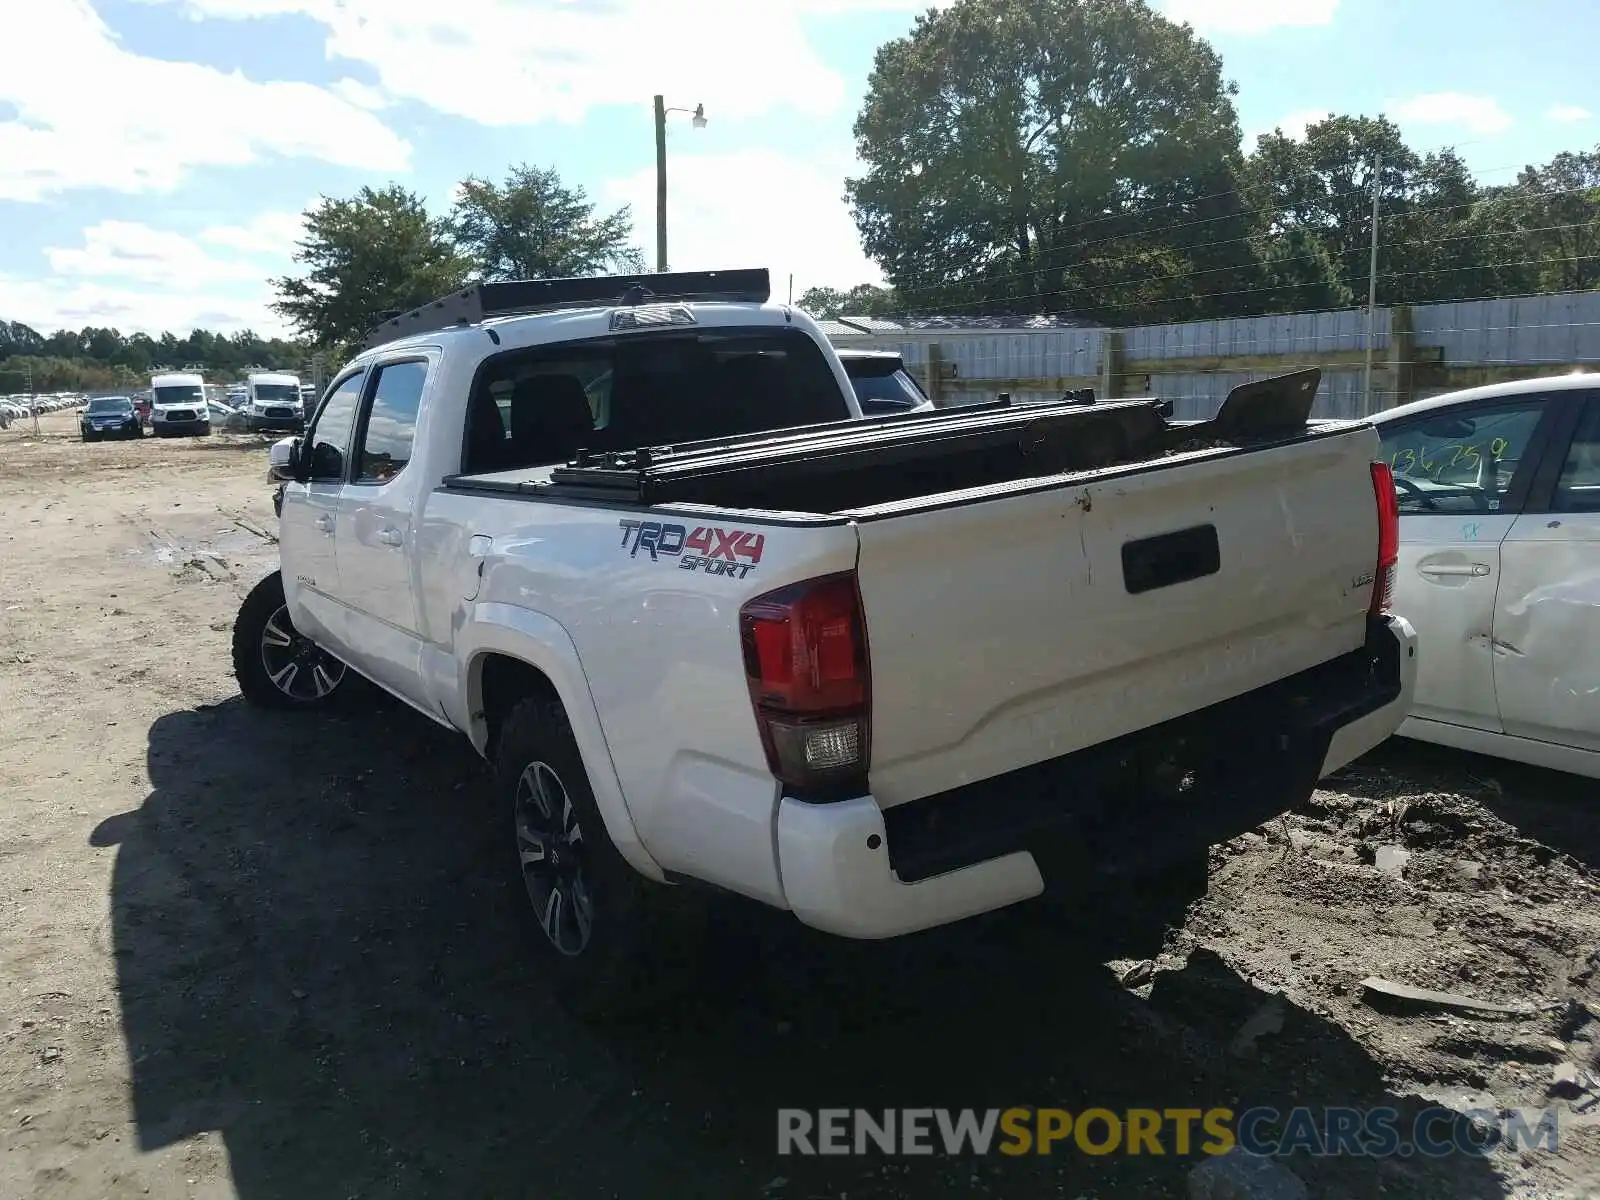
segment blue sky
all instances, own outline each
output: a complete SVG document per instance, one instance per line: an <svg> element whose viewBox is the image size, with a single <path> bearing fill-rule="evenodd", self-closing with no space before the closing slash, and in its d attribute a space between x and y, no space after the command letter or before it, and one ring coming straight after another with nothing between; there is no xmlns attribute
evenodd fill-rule
<svg viewBox="0 0 1600 1200"><path fill-rule="evenodd" d="M908 30L923 0L57 0L29 0L8 22L0 94L0 316L47 329L93 324L151 331L205 327L279 332L265 280L288 270L300 213L312 199L398 179L444 211L455 183L466 174L497 176L518 160L553 166L605 206L632 203L640 245L653 246L652 94L660 90L674 106L707 105L706 130L675 116L669 141L671 265L680 268L767 264L781 290L874 279L840 195L855 162L850 131L877 45ZM1158 9L1192 24L1221 51L1246 136L1332 111L1391 115L1418 150L1454 144L1485 182L1507 182L1521 165L1600 143L1600 92L1591 59L1600 35L1600 6L1586 0L1523 0L1512 10L1501 0L1154 0Z"/></svg>

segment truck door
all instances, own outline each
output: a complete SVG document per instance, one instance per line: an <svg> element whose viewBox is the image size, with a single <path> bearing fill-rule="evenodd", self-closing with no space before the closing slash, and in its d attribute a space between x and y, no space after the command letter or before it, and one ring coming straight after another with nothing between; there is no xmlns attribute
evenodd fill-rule
<svg viewBox="0 0 1600 1200"><path fill-rule="evenodd" d="M361 650L360 670L413 702L426 706L420 666L422 643L412 572L416 549L413 516L422 482L416 471L408 471L424 387L431 367L426 356L414 355L377 364L357 430L349 480L343 489L336 539L341 596L347 608L351 642Z"/></svg>
<svg viewBox="0 0 1600 1200"><path fill-rule="evenodd" d="M305 482L291 481L285 486L280 523L280 559L285 588L295 621L307 635L342 658L348 651L335 541L341 497L348 477L350 445L367 373L364 368L345 376L330 389L303 440L303 452L310 455L310 477Z"/></svg>

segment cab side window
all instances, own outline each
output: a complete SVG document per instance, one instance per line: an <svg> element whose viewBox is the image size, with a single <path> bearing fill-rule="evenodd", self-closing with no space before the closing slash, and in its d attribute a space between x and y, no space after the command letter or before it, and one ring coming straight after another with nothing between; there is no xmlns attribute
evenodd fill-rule
<svg viewBox="0 0 1600 1200"><path fill-rule="evenodd" d="M330 391L316 417L306 440L310 453L310 478L314 481L343 481L346 471L346 457L366 374L362 371L351 375Z"/></svg>
<svg viewBox="0 0 1600 1200"><path fill-rule="evenodd" d="M363 428L355 482L366 484L383 484L399 473L410 459L423 388L429 366L424 360L386 364L379 368L369 411Z"/></svg>
<svg viewBox="0 0 1600 1200"><path fill-rule="evenodd" d="M1399 511L1410 515L1508 512L1508 498L1520 467L1529 466L1526 455L1544 412L1544 397L1538 396L1438 414L1429 414L1381 428L1382 454L1394 473Z"/></svg>

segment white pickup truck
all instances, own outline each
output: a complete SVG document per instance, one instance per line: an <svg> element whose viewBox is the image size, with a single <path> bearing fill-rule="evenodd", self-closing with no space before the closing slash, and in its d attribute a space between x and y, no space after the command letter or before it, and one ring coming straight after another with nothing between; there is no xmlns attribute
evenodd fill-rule
<svg viewBox="0 0 1600 1200"><path fill-rule="evenodd" d="M1412 627L1386 610L1398 534L1393 485L1370 424L1308 420L1315 371L1236 389L1211 422L1173 423L1153 400L980 407L863 419L840 361L809 317L769 298L765 270L479 285L384 325L326 390L303 436L273 446L271 472L280 482L281 569L248 596L235 627L234 664L244 696L263 705L313 707L335 700L352 669L438 723L462 731L494 766L507 848L547 970L588 1004L631 987L660 944L650 925L697 881L790 911L805 924L851 938L892 938L1096 880L1164 869L1304 801L1318 779L1389 737L1407 713L1416 668Z"/></svg>

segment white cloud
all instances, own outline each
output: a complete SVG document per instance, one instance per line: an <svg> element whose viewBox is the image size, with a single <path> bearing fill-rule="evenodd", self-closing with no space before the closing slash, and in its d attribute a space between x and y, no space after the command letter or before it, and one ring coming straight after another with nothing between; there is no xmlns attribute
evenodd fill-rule
<svg viewBox="0 0 1600 1200"><path fill-rule="evenodd" d="M140 332L155 335L168 331L182 337L195 327L228 333L249 328L264 336L283 336L286 331L266 307L269 298L264 281L238 289L149 287L84 280L26 280L0 276L0 312L43 332L88 326L118 328L125 334Z"/></svg>
<svg viewBox="0 0 1600 1200"><path fill-rule="evenodd" d="M154 333L170 330L182 336L195 326L226 331L250 328L267 335L286 333L281 321L267 308L271 298L268 279L291 269L289 254L302 229L300 214L262 213L243 224L210 226L192 237L134 222L104 220L84 230L80 246L42 248L51 271L46 279L26 279L0 276L0 314L45 331L91 325Z"/></svg>
<svg viewBox="0 0 1600 1200"><path fill-rule="evenodd" d="M351 103L361 108L374 111L390 106L391 100L381 89L350 78L343 78L332 84L332 90Z"/></svg>
<svg viewBox="0 0 1600 1200"><path fill-rule="evenodd" d="M200 241L253 254L277 256L285 263L304 233L304 219L302 213L262 213L243 225L204 228L198 236Z"/></svg>
<svg viewBox="0 0 1600 1200"><path fill-rule="evenodd" d="M196 167L246 165L274 155L307 157L374 171L398 171L408 166L410 147L365 108L332 91L301 82L258 82L196 63L153 59L125 51L86 0L31 0L25 19L7 20L4 62L0 70L0 111L14 106L16 115L0 121L0 199L31 201L71 188L102 187L124 192L171 191ZM61 47L71 47L70 66L64 70Z"/></svg>
<svg viewBox="0 0 1600 1200"><path fill-rule="evenodd" d="M1592 114L1586 109L1580 106L1568 104L1555 104L1545 114L1548 120L1556 122L1576 122L1589 120Z"/></svg>
<svg viewBox="0 0 1600 1200"><path fill-rule="evenodd" d="M809 286L848 287L861 282L881 282L881 272L860 252L859 236L842 198L845 177L853 163L804 163L765 149L732 154L676 154L669 163L668 240L670 267L682 270L767 266L771 271L775 298L785 296L792 271L796 298ZM633 206L635 228L649 261L654 262L655 192L654 167L604 185L601 198L607 207L626 202Z"/></svg>
<svg viewBox="0 0 1600 1200"><path fill-rule="evenodd" d="M327 57L366 64L376 74L382 92L490 126L534 124L547 120L577 122L596 106L639 105L646 120L652 94L659 91L674 105L704 104L712 121L760 115L784 105L812 114L833 112L848 100L843 78L823 62L806 38L801 17L871 11L921 11L927 0L683 0L457 0L441 5L435 0L147 0L180 4L193 15L237 19L299 13L327 27Z"/></svg>
<svg viewBox="0 0 1600 1200"><path fill-rule="evenodd" d="M177 288L194 288L223 281L260 279L264 276L260 266L239 259L214 257L193 240L176 233L156 229L140 224L106 219L84 231L84 246L73 248L46 247L43 251L55 275L85 277L99 281L112 279Z"/></svg>
<svg viewBox="0 0 1600 1200"><path fill-rule="evenodd" d="M1461 125L1474 133L1488 135L1502 132L1512 125L1512 119L1492 97L1476 96L1453 92L1440 92L1420 95L1403 101L1391 101L1386 105L1400 121L1420 125Z"/></svg>
<svg viewBox="0 0 1600 1200"><path fill-rule="evenodd" d="M1201 33L1256 34L1283 27L1318 27L1331 25L1340 0L1161 0L1159 7L1168 20L1187 22Z"/></svg>
<svg viewBox="0 0 1600 1200"><path fill-rule="evenodd" d="M1243 140L1245 151L1250 152L1255 149L1258 137L1280 131L1286 136L1295 140L1303 139L1310 124L1326 120L1332 114L1326 109L1307 109L1291 112L1274 122L1272 126L1247 131Z"/></svg>

